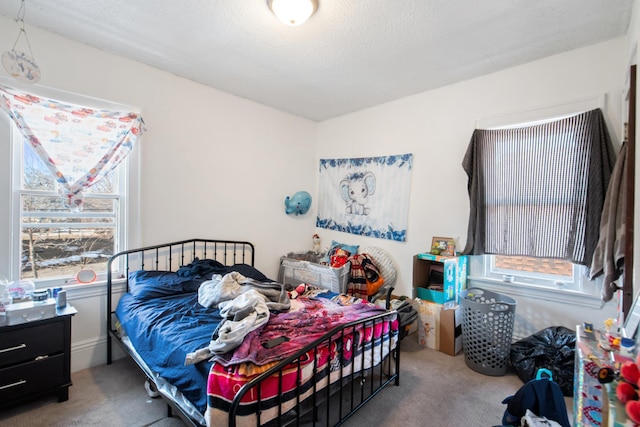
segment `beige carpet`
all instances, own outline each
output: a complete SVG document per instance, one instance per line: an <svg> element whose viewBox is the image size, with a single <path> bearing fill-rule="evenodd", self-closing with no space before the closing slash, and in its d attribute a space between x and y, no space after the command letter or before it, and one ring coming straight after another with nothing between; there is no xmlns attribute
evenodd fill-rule
<svg viewBox="0 0 640 427"><path fill-rule="evenodd" d="M390 386L384 390L347 422L344 426L469 426L488 427L500 425L505 406L501 402L504 397L514 394L523 384L513 373L497 377L480 374L466 367L463 354L453 357L418 345L416 334L411 334L402 341L400 387ZM129 359L120 359L110 366L103 365L72 374L73 386L69 389L70 400L59 404L54 396L0 411L0 426L128 426L139 427L144 426L163 427L184 426L179 418L167 418L167 407L161 400L148 398L144 388L144 378ZM571 398L566 400L570 412Z"/></svg>

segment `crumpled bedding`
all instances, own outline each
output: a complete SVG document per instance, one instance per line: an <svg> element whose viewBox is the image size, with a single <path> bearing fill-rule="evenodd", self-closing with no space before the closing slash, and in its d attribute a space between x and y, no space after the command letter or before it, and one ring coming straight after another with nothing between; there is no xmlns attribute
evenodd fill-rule
<svg viewBox="0 0 640 427"><path fill-rule="evenodd" d="M213 334L208 346L187 354L184 364L192 364L208 359L214 355L229 353L242 343L247 334L260 328L268 322L270 315L270 310L288 310L290 306L289 297L284 284L273 282L267 283L248 278L237 272L232 272L223 276L214 275L212 279L201 284L198 290L198 301L203 307L218 308L223 319Z"/></svg>
<svg viewBox="0 0 640 427"><path fill-rule="evenodd" d="M225 366L249 362L259 365L263 365L283 359L294 353L308 344L321 337L336 326L382 313L386 311L370 303L359 299L354 304L349 303L354 299L346 298L341 298L339 294L327 292L318 294L318 297L309 297L304 294L291 301L291 307L289 311L271 315L264 327L250 332L239 346L232 352L215 356L213 360ZM270 349L265 343L283 336L288 337L288 340Z"/></svg>
<svg viewBox="0 0 640 427"><path fill-rule="evenodd" d="M228 425L231 403L239 390L288 356L292 356L305 345L320 337L337 325L357 319L363 319L386 311L362 300L343 294L336 294L328 291L320 292L310 287L293 301L291 311L271 316L266 326L247 335L243 344L232 353L214 358L207 384L208 406L205 416L209 427ZM380 364L396 346L398 338L398 321L395 315L390 314L383 319L359 324L333 336L331 341L312 349L265 379L257 389L251 389L241 398L236 417L236 425L250 426L258 425L258 411L260 423L268 423L296 406L298 402L310 397L313 392L325 389L328 385ZM270 348L263 344L283 335L290 339Z"/></svg>

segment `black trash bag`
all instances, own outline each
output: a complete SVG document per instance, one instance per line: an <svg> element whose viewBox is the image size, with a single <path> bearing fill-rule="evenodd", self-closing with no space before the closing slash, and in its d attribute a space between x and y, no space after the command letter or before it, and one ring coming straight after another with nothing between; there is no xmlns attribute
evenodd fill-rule
<svg viewBox="0 0 640 427"><path fill-rule="evenodd" d="M546 368L552 372L554 381L559 385L564 396L571 397L573 393L574 364L576 335L574 331L561 326L554 326L542 330L511 345L510 356L510 362L520 379L525 383L535 378L538 368Z"/></svg>

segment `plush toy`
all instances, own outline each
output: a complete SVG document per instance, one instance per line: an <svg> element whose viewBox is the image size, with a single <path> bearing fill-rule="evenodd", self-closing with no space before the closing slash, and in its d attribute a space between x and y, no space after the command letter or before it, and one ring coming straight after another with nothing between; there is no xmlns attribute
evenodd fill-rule
<svg viewBox="0 0 640 427"><path fill-rule="evenodd" d="M314 234L312 237L313 242L313 246L312 251L317 254L319 255L321 252L321 240L318 234Z"/></svg>
<svg viewBox="0 0 640 427"><path fill-rule="evenodd" d="M638 366L640 362L640 356L638 356L635 361L629 361L624 363L620 368L620 376L619 381L616 387L616 396L621 403L625 404L625 410L629 419L635 423L640 423L640 402L638 394L638 383L640 379L640 370Z"/></svg>
<svg viewBox="0 0 640 427"><path fill-rule="evenodd" d="M620 370L620 374L624 379L627 382L631 384L637 385L638 381L640 377L640 372L636 363L632 362L626 362L621 366Z"/></svg>
<svg viewBox="0 0 640 427"><path fill-rule="evenodd" d="M300 284L294 289L288 292L288 294L290 299L296 299L307 291L307 287L309 287L305 284L303 283L301 284Z"/></svg>
<svg viewBox="0 0 640 427"><path fill-rule="evenodd" d="M337 268L341 267L347 263L350 253L340 248L335 251L335 252L330 258L330 263L331 267Z"/></svg>
<svg viewBox="0 0 640 427"><path fill-rule="evenodd" d="M619 401L624 404L628 402L633 400L637 400L638 396L637 397L636 389L630 383L624 382L620 382L616 388L616 395Z"/></svg>
<svg viewBox="0 0 640 427"><path fill-rule="evenodd" d="M626 412L629 419L635 423L640 423L640 401L636 400L632 400L632 401L627 402L625 406Z"/></svg>

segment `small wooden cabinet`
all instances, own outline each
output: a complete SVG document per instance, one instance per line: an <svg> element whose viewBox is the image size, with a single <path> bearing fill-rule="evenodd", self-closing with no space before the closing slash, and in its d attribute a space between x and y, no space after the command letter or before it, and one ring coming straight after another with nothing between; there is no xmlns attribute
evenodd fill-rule
<svg viewBox="0 0 640 427"><path fill-rule="evenodd" d="M71 317L78 311L68 304L66 308L58 309L55 317L9 326L0 326L0 407L14 404L47 394L57 393L59 403L68 400L68 389L71 384L70 371Z"/></svg>

